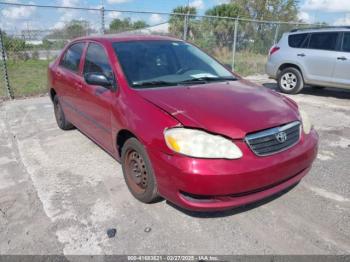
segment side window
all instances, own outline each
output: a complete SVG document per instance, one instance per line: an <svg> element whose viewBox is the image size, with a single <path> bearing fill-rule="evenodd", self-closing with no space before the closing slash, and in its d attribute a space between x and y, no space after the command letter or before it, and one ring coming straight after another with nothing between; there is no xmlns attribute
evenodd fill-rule
<svg viewBox="0 0 350 262"><path fill-rule="evenodd" d="M295 34L289 35L288 39L288 43L290 47L297 48L305 48L306 46L307 38L308 34L304 33L302 34Z"/></svg>
<svg viewBox="0 0 350 262"><path fill-rule="evenodd" d="M343 41L342 46L342 51L349 52L350 52L350 33L344 33Z"/></svg>
<svg viewBox="0 0 350 262"><path fill-rule="evenodd" d="M309 47L311 49L330 50L335 50L336 48L337 41L338 37L338 33L336 32L331 32L327 33L313 33L310 40Z"/></svg>
<svg viewBox="0 0 350 262"><path fill-rule="evenodd" d="M87 73L103 73L107 78L112 79L113 77L112 69L109 63L109 61L104 49L101 45L93 43L90 43L87 50L84 67L84 74Z"/></svg>
<svg viewBox="0 0 350 262"><path fill-rule="evenodd" d="M69 47L65 52L63 57L60 62L60 66L61 66L70 70L74 72L78 72L79 70L79 66L84 47L85 43L76 43Z"/></svg>

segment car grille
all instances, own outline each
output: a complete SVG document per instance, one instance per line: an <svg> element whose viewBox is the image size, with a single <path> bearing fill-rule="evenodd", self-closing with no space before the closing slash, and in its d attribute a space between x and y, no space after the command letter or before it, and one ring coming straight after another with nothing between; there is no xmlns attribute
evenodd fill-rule
<svg viewBox="0 0 350 262"><path fill-rule="evenodd" d="M246 136L245 140L248 145L255 154L259 156L264 156L269 155L280 152L289 148L296 144L300 138L300 129L301 125L299 121L296 121L282 126L269 129L255 133L250 134Z"/></svg>

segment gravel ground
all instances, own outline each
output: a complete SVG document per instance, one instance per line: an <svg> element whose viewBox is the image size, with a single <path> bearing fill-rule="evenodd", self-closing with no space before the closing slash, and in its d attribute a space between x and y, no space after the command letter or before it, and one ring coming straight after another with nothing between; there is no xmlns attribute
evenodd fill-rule
<svg viewBox="0 0 350 262"><path fill-rule="evenodd" d="M350 91L329 88L322 90L314 90L306 88L302 93L291 97L307 111L320 136L319 154L310 173L295 187L288 192L262 202L230 211L201 214L183 211L164 201L149 205L142 204L131 196L124 182L120 165L90 140L77 130L65 132L58 129L55 122L51 103L48 97L9 101L0 105L0 254L194 254L350 254ZM275 84L264 76L255 76L249 78L270 88L275 88ZM106 232L110 227L117 230L115 238L108 238Z"/></svg>

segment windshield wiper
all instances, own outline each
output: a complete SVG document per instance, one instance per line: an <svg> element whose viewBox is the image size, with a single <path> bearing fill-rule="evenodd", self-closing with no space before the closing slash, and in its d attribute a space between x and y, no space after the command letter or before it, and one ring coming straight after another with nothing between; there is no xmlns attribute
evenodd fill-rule
<svg viewBox="0 0 350 262"><path fill-rule="evenodd" d="M205 83L213 81L213 82L218 81L232 81L237 80L236 78L232 77L201 77L197 78L194 78L185 80L178 82L179 84L186 83Z"/></svg>
<svg viewBox="0 0 350 262"><path fill-rule="evenodd" d="M232 81L237 80L236 78L232 77L201 77L197 78L193 78L177 82L172 82L160 80L135 82L131 85L134 87L150 88L154 87L169 86L173 86L181 84L192 83L207 83L213 81Z"/></svg>
<svg viewBox="0 0 350 262"><path fill-rule="evenodd" d="M172 82L157 80L153 81L149 81L139 82L135 82L131 85L134 87L142 87L144 88L151 87L170 86L178 85L177 84L176 82Z"/></svg>

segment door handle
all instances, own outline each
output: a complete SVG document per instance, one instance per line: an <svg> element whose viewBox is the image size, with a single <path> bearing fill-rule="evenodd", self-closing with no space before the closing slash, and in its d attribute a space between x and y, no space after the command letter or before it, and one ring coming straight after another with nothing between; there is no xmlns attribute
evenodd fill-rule
<svg viewBox="0 0 350 262"><path fill-rule="evenodd" d="M343 56L344 57L337 57L337 60L342 60L343 61L347 60L347 58Z"/></svg>
<svg viewBox="0 0 350 262"><path fill-rule="evenodd" d="M82 90L83 85L81 83L77 82L74 83L76 84L74 84L76 88L80 90L81 88Z"/></svg>
<svg viewBox="0 0 350 262"><path fill-rule="evenodd" d="M296 55L300 57L304 57L307 56L303 53L300 53Z"/></svg>

